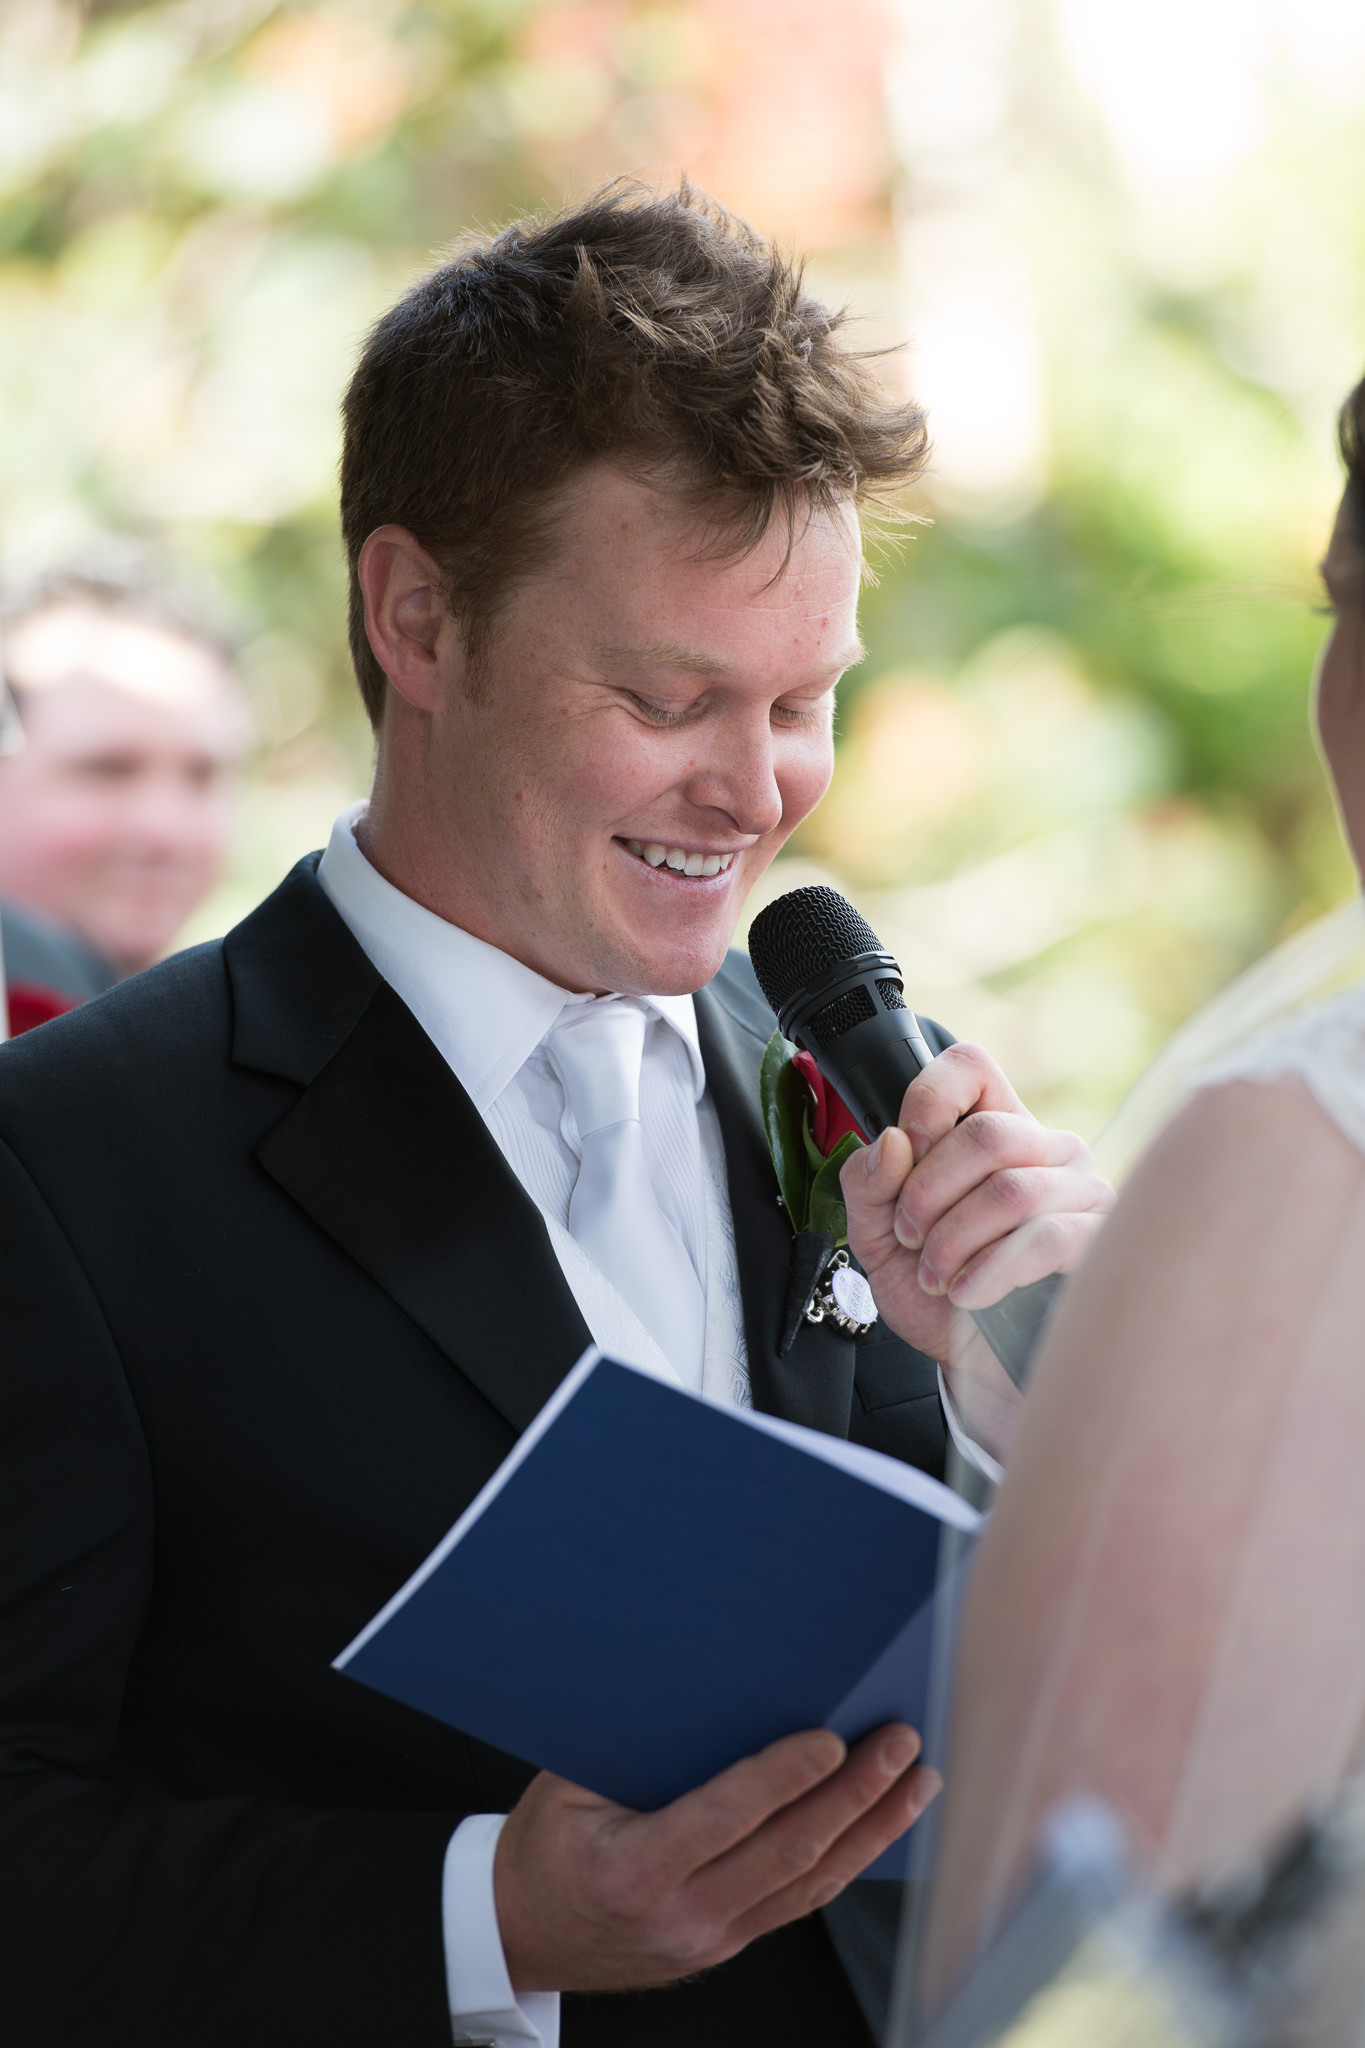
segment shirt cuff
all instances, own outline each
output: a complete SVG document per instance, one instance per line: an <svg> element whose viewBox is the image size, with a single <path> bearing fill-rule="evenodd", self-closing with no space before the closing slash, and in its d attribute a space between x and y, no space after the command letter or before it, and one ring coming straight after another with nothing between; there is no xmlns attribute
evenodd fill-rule
<svg viewBox="0 0 1365 2048"><path fill-rule="evenodd" d="M994 1484L998 1485L1003 1477L1003 1467L991 1454L972 1440L963 1427L948 1391L941 1364L938 1368L938 1391L949 1433L956 1448L965 1461Z"/></svg>
<svg viewBox="0 0 1365 2048"><path fill-rule="evenodd" d="M468 1817L457 1827L447 1847L442 1877L442 1917L448 1998L455 2044L487 2043L489 2048L511 2048L511 2044L537 2044L537 2048L559 2048L559 1993L524 1993L519 1999L510 1982L498 1925L494 1888L494 1856L506 1815L485 1814Z"/></svg>

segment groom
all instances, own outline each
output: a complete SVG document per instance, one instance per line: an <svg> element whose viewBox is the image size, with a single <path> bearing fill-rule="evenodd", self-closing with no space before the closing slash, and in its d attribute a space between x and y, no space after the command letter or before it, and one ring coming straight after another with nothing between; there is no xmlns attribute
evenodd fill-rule
<svg viewBox="0 0 1365 2048"><path fill-rule="evenodd" d="M791 1736L656 1814L634 1815L350 1683L330 1661L460 1515L589 1341L718 1400L756 1405L936 1468L944 1439L936 1371L953 1300L979 1300L1077 1257L1107 1199L1076 1141L1039 1129L982 1052L954 1047L911 1090L904 1120L918 1164L849 1168L849 1212L884 1313L864 1336L806 1324L784 1353L792 1243L757 1119L757 1067L773 1022L730 938L744 895L829 782L833 685L857 658L858 507L912 478L924 457L921 415L888 399L775 250L707 201L612 190L576 212L475 244L408 294L371 335L347 398L342 492L357 673L378 736L374 791L227 941L179 957L0 1054L0 1314L0 2036L14 2048L447 2048L454 2041L599 2048L869 2043L878 2003L875 1908L845 1889L932 1795L908 1728L881 1729L851 1752L820 1730Z"/></svg>

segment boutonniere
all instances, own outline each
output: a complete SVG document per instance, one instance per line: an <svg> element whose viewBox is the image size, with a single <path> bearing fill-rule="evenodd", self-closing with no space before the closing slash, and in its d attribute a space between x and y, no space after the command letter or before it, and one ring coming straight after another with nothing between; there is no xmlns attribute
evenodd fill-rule
<svg viewBox="0 0 1365 2048"><path fill-rule="evenodd" d="M839 1177L844 1162L867 1142L842 1100L826 1081L809 1053L795 1049L778 1030L768 1042L761 1065L760 1090L764 1126L783 1204L796 1234L792 1291L780 1353L788 1351L802 1319L816 1324L827 1318L854 1335L870 1327L877 1313L867 1279L851 1265L847 1248L847 1218Z"/></svg>

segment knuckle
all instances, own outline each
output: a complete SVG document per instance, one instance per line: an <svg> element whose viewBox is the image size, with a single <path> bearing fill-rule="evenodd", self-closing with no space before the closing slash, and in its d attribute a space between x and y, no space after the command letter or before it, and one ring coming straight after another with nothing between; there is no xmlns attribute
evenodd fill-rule
<svg viewBox="0 0 1365 2048"><path fill-rule="evenodd" d="M793 1880L813 1869L820 1861L826 1846L820 1839L804 1830L788 1830L777 1844L777 1862L782 1873Z"/></svg>
<svg viewBox="0 0 1365 2048"><path fill-rule="evenodd" d="M726 1928L708 1916L698 1916L670 1929L665 1953L668 1961L685 1972L713 1966L724 1957Z"/></svg>
<svg viewBox="0 0 1365 2048"><path fill-rule="evenodd" d="M1008 1218L1015 1219L1029 1215L1037 1204L1039 1193L1037 1176L1029 1170L1020 1168L1002 1168L994 1174L989 1184L989 1191L994 1207Z"/></svg>
<svg viewBox="0 0 1365 2048"><path fill-rule="evenodd" d="M1088 1240L1088 1232L1082 1233L1075 1227L1082 1220L1061 1215L1051 1215L1037 1219L1034 1248L1056 1263L1051 1269L1060 1271L1062 1263L1078 1253Z"/></svg>
<svg viewBox="0 0 1365 2048"><path fill-rule="evenodd" d="M1008 1121L1000 1112L982 1111L970 1115L958 1128L958 1135L977 1151L989 1158L997 1156L1003 1149L1008 1133Z"/></svg>
<svg viewBox="0 0 1365 2048"><path fill-rule="evenodd" d="M1101 1210L1066 1219L1067 1227L1065 1242L1067 1248L1077 1260L1085 1254L1104 1225L1105 1215Z"/></svg>
<svg viewBox="0 0 1365 2048"><path fill-rule="evenodd" d="M709 1832L727 1839L739 1836L748 1830L749 1816L741 1811L740 1803L723 1791L713 1791L708 1798L706 1808L706 1823Z"/></svg>

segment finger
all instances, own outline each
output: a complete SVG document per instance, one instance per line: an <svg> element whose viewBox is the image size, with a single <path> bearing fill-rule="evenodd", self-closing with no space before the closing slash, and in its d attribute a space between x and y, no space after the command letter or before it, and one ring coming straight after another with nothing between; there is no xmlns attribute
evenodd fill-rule
<svg viewBox="0 0 1365 2048"><path fill-rule="evenodd" d="M1104 1210L1081 1214L1063 1213L1036 1218L967 1263L951 1282L948 1293L954 1307L969 1311L990 1306L1015 1289L1053 1273L1072 1273L1085 1257L1106 1219Z"/></svg>
<svg viewBox="0 0 1365 2048"><path fill-rule="evenodd" d="M952 1131L961 1118L978 1111L997 1111L1025 1116L1029 1114L998 1065L981 1046L961 1041L937 1056L910 1084L902 1101L899 1125L911 1138L916 1159L922 1159L933 1145Z"/></svg>
<svg viewBox="0 0 1365 2048"><path fill-rule="evenodd" d="M711 1909L727 1918L747 1910L764 1898L796 1882L820 1863L836 1840L884 1798L896 1781L908 1772L921 1750L917 1732L898 1722L875 1732L858 1744L838 1771L801 1799L777 1813L760 1829L720 1858L698 1878Z"/></svg>
<svg viewBox="0 0 1365 2048"><path fill-rule="evenodd" d="M816 1866L789 1886L763 1900L732 1924L731 1933L746 1943L780 1925L825 1906L913 1826L942 1788L940 1774L928 1766L915 1766L890 1788L879 1802L839 1837Z"/></svg>
<svg viewBox="0 0 1365 2048"><path fill-rule="evenodd" d="M919 1255L919 1285L928 1294L944 1293L973 1259L1027 1224L1054 1216L1103 1212L1108 1191L1089 1168L1006 1168L970 1192L929 1231Z"/></svg>
<svg viewBox="0 0 1365 2048"><path fill-rule="evenodd" d="M914 1164L911 1142L905 1133L894 1127L886 1129L872 1145L853 1152L840 1171L840 1182L849 1221L849 1234L865 1267L869 1255L877 1265L885 1256L894 1256L898 1249L895 1228L898 1199Z"/></svg>
<svg viewBox="0 0 1365 2048"><path fill-rule="evenodd" d="M809 1730L777 1741L754 1756L744 1759L655 1813L639 1816L639 1826L654 1835L653 1849L659 1863L675 1869L680 1881L742 1843L780 1811L805 1796L840 1769L848 1753L842 1740L827 1730Z"/></svg>
<svg viewBox="0 0 1365 2048"><path fill-rule="evenodd" d="M1003 1172L1088 1166L1089 1155L1083 1141L1072 1133L1052 1130L1029 1118L1007 1113L983 1112L971 1116L946 1136L919 1163L902 1186L898 1199L895 1223L897 1238L907 1250L920 1249L932 1229L974 1190ZM1011 1219L1019 1223L1029 1211L1021 1209ZM1011 1200L1020 1189L1011 1188Z"/></svg>

